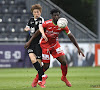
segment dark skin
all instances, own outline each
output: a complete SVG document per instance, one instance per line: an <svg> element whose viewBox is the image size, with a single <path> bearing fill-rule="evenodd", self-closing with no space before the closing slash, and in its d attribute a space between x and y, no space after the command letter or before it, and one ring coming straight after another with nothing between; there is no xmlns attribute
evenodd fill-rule
<svg viewBox="0 0 100 90"><path fill-rule="evenodd" d="M85 57L83 53L79 47L77 42L75 38L72 33L69 33L68 36L71 41L76 47L78 50L79 56L81 53L83 57ZM65 66L67 63L67 61L65 55L63 55L61 56L56 58L61 64ZM57 23L57 22L60 17L60 13L58 11L57 13L53 13L52 16L53 21L56 25ZM28 48L32 40L37 36L38 36L36 32L29 41L25 44L25 48ZM49 67L50 63L45 63L43 67L43 68L47 70ZM38 33L40 33L39 30Z"/></svg>
<svg viewBox="0 0 100 90"><path fill-rule="evenodd" d="M23 47L27 49L30 45L32 41L32 39L33 41L35 37L36 38L40 33L40 31L38 30L34 33L36 34L33 34L29 41L24 45L25 46Z"/></svg>

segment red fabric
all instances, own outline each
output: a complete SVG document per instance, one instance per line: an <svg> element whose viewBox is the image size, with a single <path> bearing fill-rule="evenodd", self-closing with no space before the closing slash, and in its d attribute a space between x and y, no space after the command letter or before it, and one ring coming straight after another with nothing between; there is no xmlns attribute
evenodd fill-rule
<svg viewBox="0 0 100 90"><path fill-rule="evenodd" d="M43 67L43 72L45 72L46 71Z"/></svg>
<svg viewBox="0 0 100 90"><path fill-rule="evenodd" d="M66 33L69 33L70 30L69 30L67 25L65 28L59 28L57 24L56 26L52 21L52 19L45 21L42 25L44 29L45 27L45 35L46 35L48 39L47 43L44 38L41 38L40 42L43 48L44 47L49 48L55 45L56 43L57 40L58 42L57 38L58 40L58 36L61 31L66 31Z"/></svg>
<svg viewBox="0 0 100 90"><path fill-rule="evenodd" d="M39 78L39 75L37 73L36 78Z"/></svg>
<svg viewBox="0 0 100 90"><path fill-rule="evenodd" d="M67 75L68 65L65 65L65 66L61 64L62 76L66 76Z"/></svg>
<svg viewBox="0 0 100 90"><path fill-rule="evenodd" d="M61 48L60 44L59 43L58 41L55 46L52 46L52 48L47 49L49 48L43 48L42 46L42 62L45 63L50 63L50 54L55 58L59 57L63 55L65 55L62 49Z"/></svg>

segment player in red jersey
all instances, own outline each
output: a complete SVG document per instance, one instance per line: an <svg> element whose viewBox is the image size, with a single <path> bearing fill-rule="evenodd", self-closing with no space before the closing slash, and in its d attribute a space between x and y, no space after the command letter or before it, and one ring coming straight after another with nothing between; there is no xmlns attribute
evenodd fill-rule
<svg viewBox="0 0 100 90"><path fill-rule="evenodd" d="M52 19L46 21L40 26L39 27L40 32L42 33L42 37L40 41L40 45L42 49L42 61L44 64L44 66L43 66L45 70L47 70L49 66L50 62L50 54L60 62L61 64L62 75L61 80L65 82L67 86L71 87L72 86L70 82L68 81L66 77L68 69L68 66L66 61L67 61L64 53L61 49L61 47L58 40L58 36L61 31L66 31L67 34L70 39L77 48L78 50L79 55L81 52L82 56L84 56L83 52L81 50L78 45L76 40L75 39L75 38L71 32L68 28L68 26L67 26L64 28L60 28L57 26L57 22L60 17L60 11L56 9L52 9L54 10L51 10ZM30 44L31 40L27 43L26 42L26 47ZM32 36L32 39L34 39L34 36ZM45 28L45 32L44 30Z"/></svg>

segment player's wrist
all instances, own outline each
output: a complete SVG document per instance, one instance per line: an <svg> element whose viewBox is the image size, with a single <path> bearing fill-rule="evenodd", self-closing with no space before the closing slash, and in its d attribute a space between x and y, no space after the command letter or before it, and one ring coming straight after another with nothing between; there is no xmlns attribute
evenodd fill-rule
<svg viewBox="0 0 100 90"><path fill-rule="evenodd" d="M42 32L42 36L45 36L44 32L43 34Z"/></svg>

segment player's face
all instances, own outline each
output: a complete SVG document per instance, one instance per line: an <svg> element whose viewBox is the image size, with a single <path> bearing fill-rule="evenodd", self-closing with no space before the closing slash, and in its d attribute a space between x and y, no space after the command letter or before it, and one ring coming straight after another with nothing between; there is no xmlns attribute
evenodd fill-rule
<svg viewBox="0 0 100 90"><path fill-rule="evenodd" d="M35 19L39 18L41 16L41 12L37 9L34 9L33 11L33 15Z"/></svg>
<svg viewBox="0 0 100 90"><path fill-rule="evenodd" d="M53 13L52 18L54 22L57 22L60 17L60 13L58 11L57 13Z"/></svg>

